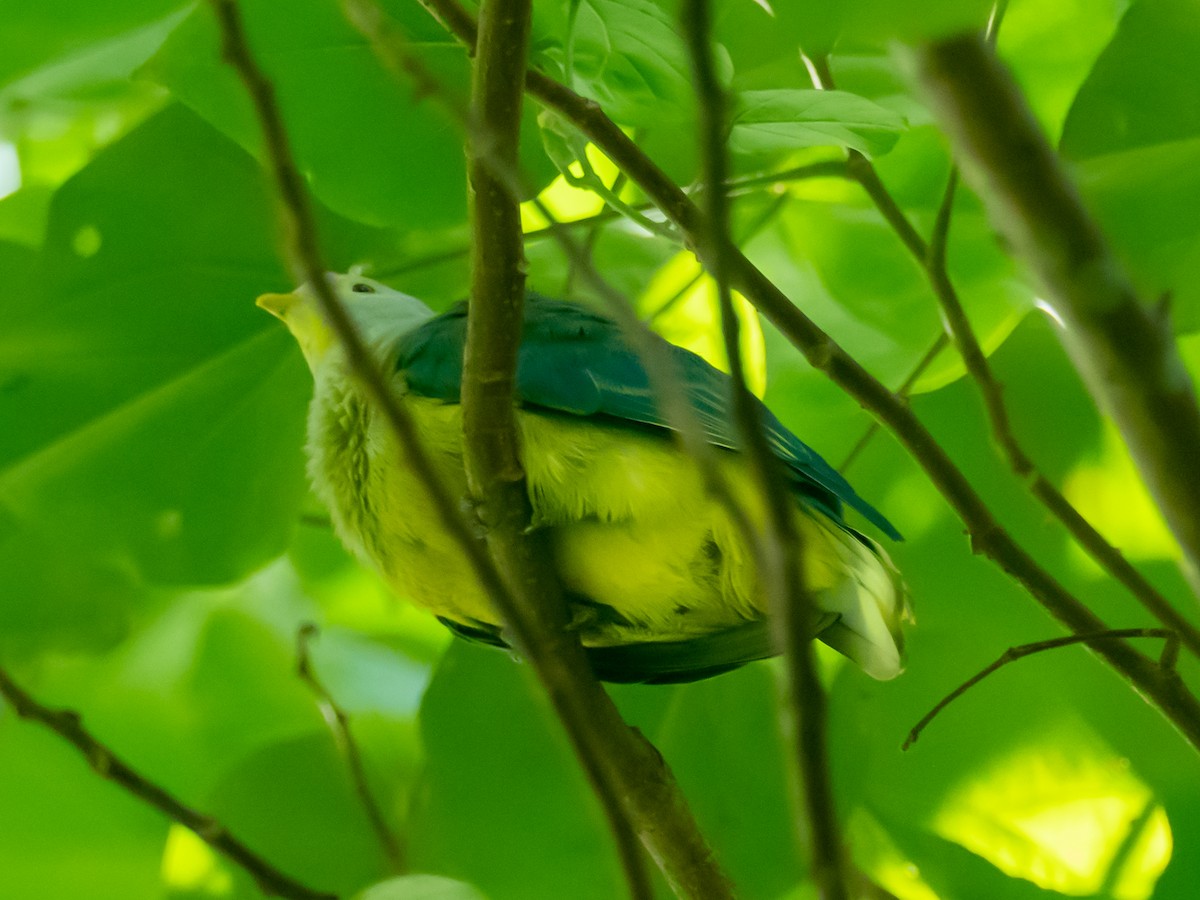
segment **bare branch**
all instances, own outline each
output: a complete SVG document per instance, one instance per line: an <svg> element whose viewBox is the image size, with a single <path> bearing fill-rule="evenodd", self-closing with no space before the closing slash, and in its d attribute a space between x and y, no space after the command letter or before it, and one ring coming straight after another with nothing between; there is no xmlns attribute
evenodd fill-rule
<svg viewBox="0 0 1200 900"><path fill-rule="evenodd" d="M1193 386L1177 350L1165 309L1141 302L1127 276L1039 128L1014 82L983 39L971 35L920 47L909 53L916 77L928 95L932 110L951 136L968 176L989 208L994 222L1048 291L1051 303L1065 323L1063 340L1094 396L1113 416L1146 483L1183 551L1184 567L1194 589L1200 591L1200 427L1200 414Z"/></svg>
<svg viewBox="0 0 1200 900"><path fill-rule="evenodd" d="M803 786L802 811L812 878L824 900L844 900L847 896L847 874L830 773L827 734L827 700L818 674L810 631L814 608L804 582L802 550L789 495L764 435L759 408L746 383L740 347L739 325L728 280L730 247L725 138L727 131L727 99L718 79L710 41L711 11L708 0L683 0L680 18L690 57L698 103L700 157L704 181L703 199L707 226L700 234L697 249L717 285L725 347L729 363L739 436L768 513L767 527L755 543L757 571L766 590L775 641L785 652L784 718L795 744L795 755Z"/></svg>
<svg viewBox="0 0 1200 900"><path fill-rule="evenodd" d="M191 831L212 848L251 875L264 894L296 900L336 900L336 895L312 889L289 877L245 845L216 820L190 807L131 767L83 727L80 714L72 710L52 709L41 704L16 683L4 669L0 668L0 694L20 717L40 723L56 733L80 752L97 775L117 785Z"/></svg>
<svg viewBox="0 0 1200 900"><path fill-rule="evenodd" d="M532 567L549 556L543 546L540 553L535 543L545 537L537 532L503 538L493 518L488 520L490 541L509 540L501 549L506 573L520 589L523 602L501 613L522 651L541 679L613 828L631 892L635 898L652 897L652 887L644 873L630 827L639 834L676 892L684 897L732 898L732 888L699 830L660 753L637 732L627 727L609 698L592 676L576 635L567 628L565 604L559 603L553 621L529 613L534 597L553 597L554 585ZM534 201L573 263L618 311L624 310L631 342L643 355L653 386L674 387L675 393L661 401L665 413L695 418L672 371L665 372L657 364L671 361L649 341L654 336L643 327L621 296L597 275L584 248L555 219L543 203ZM349 0L346 4L352 23L361 30L389 69L416 79L424 90L441 98L469 129L475 128L476 117L463 117L436 81L409 52L403 35L392 29L376 5L366 0ZM526 193L514 158L495 154L496 139L475 140L474 155L496 192L492 201L513 203ZM516 508L528 522L528 494L523 499L511 496L499 501L485 495L486 516L512 515ZM521 471L511 455L499 474L506 479ZM684 425L683 434L699 435L699 427ZM483 378L503 379L509 376L494 370ZM502 530L520 524L515 515ZM510 248L507 265L517 263ZM472 185L476 185L477 169L472 169Z"/></svg>
<svg viewBox="0 0 1200 900"><path fill-rule="evenodd" d="M588 665L577 634L570 629L566 602L554 567L547 532L531 530L533 513L520 455L515 412L515 378L524 317L525 269L519 201L502 174L517 170L520 127L531 10L530 0L484 0L480 8L478 37L473 67L470 128L468 132L468 178L471 200L471 288L462 384L464 455L469 486L494 559L517 596L527 648L555 704L609 821L632 898L647 900L654 895L635 830L621 802L618 785L605 776L604 743L588 739L584 718L590 708L607 700Z"/></svg>
<svg viewBox="0 0 1200 900"><path fill-rule="evenodd" d="M970 323L947 268L947 245L958 179L958 168L952 167L939 207L930 241L926 245L877 174L873 164L863 155L851 150L850 175L859 182L923 270L940 305L946 330L981 394L993 439L1009 467L1035 497L1064 527L1079 546L1138 600L1154 617L1177 634L1192 653L1200 657L1200 630L1176 609L1075 507L1049 479L1042 473L1016 437L1003 396L1003 388L994 375ZM823 56L809 64L822 75L822 86L833 86L827 60ZM1003 3L994 12L985 41L992 42L1003 9Z"/></svg>
<svg viewBox="0 0 1200 900"><path fill-rule="evenodd" d="M314 623L305 623L299 630L297 636L297 674L313 694L324 719L333 733L337 746L346 759L354 789L393 873L402 873L406 869L403 847L389 826L369 785L361 752L351 730L348 715L316 675L311 659L310 644L319 631Z"/></svg>
<svg viewBox="0 0 1200 900"><path fill-rule="evenodd" d="M1179 638L1173 631L1157 628L1131 628L1127 629L1116 629L1090 634L1074 635L1030 643L1009 648L996 660L957 687L933 707L911 730L902 745L902 750L908 750L917 740L926 727L952 702L999 669L1022 658L1035 654L1081 643L1090 645L1126 638L1151 638L1166 640L1159 666L1167 676L1172 675L1178 650Z"/></svg>

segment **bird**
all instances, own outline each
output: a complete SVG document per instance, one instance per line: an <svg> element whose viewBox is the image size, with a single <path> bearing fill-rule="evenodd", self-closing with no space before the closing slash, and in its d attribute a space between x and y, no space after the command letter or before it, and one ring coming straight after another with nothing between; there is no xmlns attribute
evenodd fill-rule
<svg viewBox="0 0 1200 900"><path fill-rule="evenodd" d="M567 598L571 620L597 678L611 683L671 684L701 680L777 654L765 595L757 580L754 548L678 440L658 406L645 368L617 323L585 304L527 294L516 377L515 416L532 515L531 528L546 529L553 564ZM347 549L376 570L393 592L427 609L460 638L508 648L503 622L475 577L460 544L442 528L395 435L351 370L345 351L322 313L314 289L307 283L289 292L261 295L256 304L282 320L295 338L315 380L307 425L307 471L316 496L328 507L333 528ZM882 545L845 521L847 507L891 539L901 540L898 530L834 469L755 398L761 427L785 481L807 595L812 599L811 635L848 657L874 679L892 679L904 669L904 627L912 618L907 588ZM328 282L408 415L444 486L467 502L460 392L467 317L466 300L438 315L421 300L354 272L326 274ZM765 505L736 432L731 378L688 350L654 336L677 370L723 483L753 521L765 521Z"/></svg>

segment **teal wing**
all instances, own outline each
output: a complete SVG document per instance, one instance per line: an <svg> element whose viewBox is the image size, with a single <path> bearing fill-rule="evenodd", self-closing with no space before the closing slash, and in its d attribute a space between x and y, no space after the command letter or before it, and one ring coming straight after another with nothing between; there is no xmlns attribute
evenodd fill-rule
<svg viewBox="0 0 1200 900"><path fill-rule="evenodd" d="M525 405L578 416L597 416L658 428L670 427L659 411L644 368L614 322L583 307L530 294L517 373L518 400ZM465 304L461 304L403 337L397 349L397 370L404 373L409 391L449 402L459 401L466 320ZM901 537L888 520L855 492L851 485L818 454L788 430L764 405L759 404L760 418L771 449L785 465L796 491L840 524L842 504L854 509L895 540ZM710 444L735 450L739 448L729 377L691 352L663 341L686 387L689 399Z"/></svg>

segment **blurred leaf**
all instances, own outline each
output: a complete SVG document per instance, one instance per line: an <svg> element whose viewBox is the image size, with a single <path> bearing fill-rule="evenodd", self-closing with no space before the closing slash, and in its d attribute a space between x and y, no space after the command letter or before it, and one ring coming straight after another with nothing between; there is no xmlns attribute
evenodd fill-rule
<svg viewBox="0 0 1200 900"><path fill-rule="evenodd" d="M758 90L740 92L733 116L729 150L736 154L753 157L765 157L807 146L837 146L855 149L871 157L887 154L906 125L901 116L866 99L844 91L822 90Z"/></svg>
<svg viewBox="0 0 1200 900"><path fill-rule="evenodd" d="M155 52L169 33L183 19L183 10L179 9L169 15L132 30L81 48L13 82L0 91L0 102L13 114L20 116L26 107L51 102L62 104L72 101L103 101L135 89L130 82L131 74Z"/></svg>
<svg viewBox="0 0 1200 900"><path fill-rule="evenodd" d="M1080 88L1089 75L1099 55L1109 43L1128 4L1106 0L1058 0L1054 4L1008 3L998 37L998 52L1012 70L1036 116L1054 141L1061 136L1064 122Z"/></svg>
<svg viewBox="0 0 1200 900"><path fill-rule="evenodd" d="M373 225L403 228L444 226L465 221L466 197L462 128L444 102L465 108L468 74L466 53L452 37L436 29L427 13L412 4L393 4L399 25L412 37L411 48L441 85L444 95L422 96L410 82L401 81L381 67L369 45L346 21L337 5L313 0L285 5L263 0L242 3L249 39L275 87L298 163L308 176L314 193L332 208L349 217ZM144 71L169 89L174 95L248 150L259 153L262 141L243 86L220 57L215 23L209 8L199 7L174 33ZM525 169L539 185L554 172L540 149L533 111L528 111L522 153Z"/></svg>
<svg viewBox="0 0 1200 900"><path fill-rule="evenodd" d="M50 204L53 194L52 190L43 186L33 186L20 189L0 200L0 240L13 242L32 248L38 248L44 239ZM13 294L18 290L33 293L28 286L15 287L10 283L6 288L6 293ZM11 274L12 269L5 265L5 271Z"/></svg>
<svg viewBox="0 0 1200 900"><path fill-rule="evenodd" d="M98 778L80 754L42 726L20 720L5 707L0 707L0 802L0 843L3 847L4 876L0 898L94 898L98 900L158 900L161 894L157 863L167 828L165 819L117 787ZM35 682L25 686L37 694Z"/></svg>
<svg viewBox="0 0 1200 900"><path fill-rule="evenodd" d="M607 900L622 891L614 847L607 827L562 732L525 669L499 651L456 640L442 660L427 691L419 720L428 763L414 798L410 821L409 863L414 869L462 879L478 886L491 900L538 900L569 896ZM536 848L537 865L513 866L514 859L530 859L531 848Z"/></svg>
<svg viewBox="0 0 1200 900"><path fill-rule="evenodd" d="M341 759L329 734L317 733L268 746L254 754L224 779L212 793L212 813L272 863L305 883L340 894L351 894L383 877L387 869Z"/></svg>
<svg viewBox="0 0 1200 900"><path fill-rule="evenodd" d="M1200 0L1140 0L1130 6L1113 37L1074 100L1063 131L1061 149L1069 158L1080 159L1200 136L1200 105L1195 102L1195 70L1200 48Z"/></svg>
<svg viewBox="0 0 1200 900"><path fill-rule="evenodd" d="M4 26L0 31L0 83L4 83L47 62L62 58L151 22L185 6L177 0L119 0L99 6L78 3L73 0L47 0L34 4L17 4L6 10Z"/></svg>
<svg viewBox="0 0 1200 900"><path fill-rule="evenodd" d="M1200 329L1200 222L1194 212L1200 202L1200 138L1155 145L1088 159L1079 168L1081 186L1085 196L1120 255L1129 266L1141 293L1150 303L1165 296L1171 299L1172 322L1177 332L1188 333Z"/></svg>
<svg viewBox="0 0 1200 900"><path fill-rule="evenodd" d="M369 888L357 896L357 900L488 900L485 896L470 884L442 877L429 875L409 875L382 882Z"/></svg>
<svg viewBox="0 0 1200 900"><path fill-rule="evenodd" d="M884 0L838 0L838 2L820 7L812 6L796 20L808 53L820 53L839 39L843 42L900 40L908 42L930 39L973 28L982 29L987 20L991 4L982 0L919 0L901 5ZM777 6L786 7L790 4L780 2Z"/></svg>
<svg viewBox="0 0 1200 900"><path fill-rule="evenodd" d="M627 687L618 692L618 701L627 718L647 734L667 759L703 831L724 866L745 898L778 898L806 869L796 841L791 806L791 763L777 724L777 696L769 664L754 664L719 678L671 688ZM647 717L639 706L649 703L653 714ZM647 698L638 695L662 693L669 696ZM665 710L656 710L657 704L666 702Z"/></svg>
<svg viewBox="0 0 1200 900"><path fill-rule="evenodd" d="M10 327L2 339L3 377L9 388L0 398L0 411L13 426L0 435L0 475L8 517L60 556L156 583L213 583L236 579L284 549L302 493L300 453L306 377L286 336L250 305L251 296L281 283L260 183L248 158L185 112L174 108L157 117L101 156L57 194L33 293L8 297ZM52 589L39 603L54 605L68 596ZM215 182L229 186L217 198L210 187Z"/></svg>

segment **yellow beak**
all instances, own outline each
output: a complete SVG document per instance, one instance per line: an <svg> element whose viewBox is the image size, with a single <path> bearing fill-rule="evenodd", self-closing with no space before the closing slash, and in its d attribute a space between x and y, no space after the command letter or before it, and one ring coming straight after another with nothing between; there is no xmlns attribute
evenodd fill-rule
<svg viewBox="0 0 1200 900"><path fill-rule="evenodd" d="M300 298L294 293L281 294L275 293L269 293L259 296L256 300L256 305L282 320L286 320L287 313L299 302Z"/></svg>

